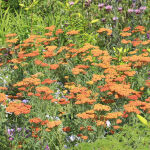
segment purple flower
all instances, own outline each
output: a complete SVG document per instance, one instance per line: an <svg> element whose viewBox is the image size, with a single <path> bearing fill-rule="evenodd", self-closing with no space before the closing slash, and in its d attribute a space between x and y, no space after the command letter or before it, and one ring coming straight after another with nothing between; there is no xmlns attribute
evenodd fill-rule
<svg viewBox="0 0 150 150"><path fill-rule="evenodd" d="M9 137L10 142L11 141L15 139L13 137Z"/></svg>
<svg viewBox="0 0 150 150"><path fill-rule="evenodd" d="M122 11L122 7L118 7L118 11Z"/></svg>
<svg viewBox="0 0 150 150"><path fill-rule="evenodd" d="M140 14L141 13L140 9L137 9L133 11L137 14Z"/></svg>
<svg viewBox="0 0 150 150"><path fill-rule="evenodd" d="M99 3L98 5L99 9L103 8L104 7L104 3Z"/></svg>
<svg viewBox="0 0 150 150"><path fill-rule="evenodd" d="M146 10L146 6L141 6L139 9L143 11Z"/></svg>
<svg viewBox="0 0 150 150"><path fill-rule="evenodd" d="M91 0L87 0L86 2L85 0L85 7L89 7L91 3Z"/></svg>
<svg viewBox="0 0 150 150"><path fill-rule="evenodd" d="M113 21L114 21L118 20L118 17L113 17Z"/></svg>
<svg viewBox="0 0 150 150"><path fill-rule="evenodd" d="M14 135L15 129L7 129L7 132L9 136L13 136Z"/></svg>
<svg viewBox="0 0 150 150"><path fill-rule="evenodd" d="M48 145L47 144L45 150L50 150L50 149Z"/></svg>
<svg viewBox="0 0 150 150"><path fill-rule="evenodd" d="M26 104L27 103L30 101L25 99L21 101Z"/></svg>
<svg viewBox="0 0 150 150"><path fill-rule="evenodd" d="M68 3L71 5L74 5L74 2L72 1Z"/></svg>
<svg viewBox="0 0 150 150"><path fill-rule="evenodd" d="M101 21L104 22L106 21L106 18L102 18Z"/></svg>
<svg viewBox="0 0 150 150"><path fill-rule="evenodd" d="M106 7L105 5L105 9L108 11L111 11L112 10L112 6L111 5L107 5Z"/></svg>
<svg viewBox="0 0 150 150"><path fill-rule="evenodd" d="M135 11L132 9L128 9L128 13L133 13Z"/></svg>
<svg viewBox="0 0 150 150"><path fill-rule="evenodd" d="M148 32L147 34L147 38L150 39L150 34Z"/></svg>
<svg viewBox="0 0 150 150"><path fill-rule="evenodd" d="M19 133L22 129L23 128L17 128L17 130Z"/></svg>

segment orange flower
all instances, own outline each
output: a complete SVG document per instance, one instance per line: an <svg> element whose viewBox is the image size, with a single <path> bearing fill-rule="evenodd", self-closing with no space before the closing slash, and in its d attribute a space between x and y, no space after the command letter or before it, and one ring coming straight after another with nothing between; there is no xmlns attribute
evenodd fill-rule
<svg viewBox="0 0 150 150"><path fill-rule="evenodd" d="M47 29L51 31L53 31L54 30L56 26L54 25L53 25L49 27L45 27L45 29Z"/></svg>
<svg viewBox="0 0 150 150"><path fill-rule="evenodd" d="M123 39L122 38L121 43L126 44L131 43L131 40L127 40Z"/></svg>
<svg viewBox="0 0 150 150"><path fill-rule="evenodd" d="M131 95L127 97L129 98L127 99L138 100L138 96L136 95Z"/></svg>
<svg viewBox="0 0 150 150"><path fill-rule="evenodd" d="M69 127L64 127L63 130L65 132L70 132L71 130L71 128Z"/></svg>
<svg viewBox="0 0 150 150"><path fill-rule="evenodd" d="M87 126L87 130L90 131L94 131L92 128L92 126Z"/></svg>
<svg viewBox="0 0 150 150"><path fill-rule="evenodd" d="M28 96L31 96L35 94L31 92L28 92Z"/></svg>
<svg viewBox="0 0 150 150"><path fill-rule="evenodd" d="M47 127L51 129L61 124L62 122L59 120L55 121L50 121L47 123Z"/></svg>
<svg viewBox="0 0 150 150"><path fill-rule="evenodd" d="M141 86L140 91L143 91L144 89L144 87L142 87Z"/></svg>
<svg viewBox="0 0 150 150"><path fill-rule="evenodd" d="M149 96L146 100L145 98L145 101L150 102L150 98Z"/></svg>
<svg viewBox="0 0 150 150"><path fill-rule="evenodd" d="M42 120L41 125L45 125L50 121L46 120L44 121L43 122Z"/></svg>
<svg viewBox="0 0 150 150"><path fill-rule="evenodd" d="M64 32L62 29L57 29L55 34L58 35Z"/></svg>
<svg viewBox="0 0 150 150"><path fill-rule="evenodd" d="M12 101L14 102L10 102L8 106L7 108L6 106L6 111L12 113L16 114L14 115L26 114L30 113L31 105L27 105L23 103L20 102L22 101Z"/></svg>
<svg viewBox="0 0 150 150"><path fill-rule="evenodd" d="M18 69L17 65L15 65L14 68L15 70Z"/></svg>
<svg viewBox="0 0 150 150"><path fill-rule="evenodd" d="M131 30L131 27L126 27L121 31L125 32Z"/></svg>
<svg viewBox="0 0 150 150"><path fill-rule="evenodd" d="M75 35L79 34L79 31L75 30L73 30L66 33L68 35Z"/></svg>
<svg viewBox="0 0 150 150"><path fill-rule="evenodd" d="M118 116L122 116L122 112L111 112L113 113L108 113L106 116L107 119L114 119L120 117Z"/></svg>
<svg viewBox="0 0 150 150"><path fill-rule="evenodd" d="M43 84L51 84L55 82L56 82L56 80L46 79L42 82L40 83Z"/></svg>
<svg viewBox="0 0 150 150"><path fill-rule="evenodd" d="M88 136L83 136L82 134L81 138L85 140L89 139L88 138Z"/></svg>
<svg viewBox="0 0 150 150"><path fill-rule="evenodd" d="M112 109L109 107L110 106L99 104L95 104L94 107L94 109L92 110L97 111L108 111Z"/></svg>
<svg viewBox="0 0 150 150"><path fill-rule="evenodd" d="M5 35L6 38L11 37L17 36L17 34L16 33L13 33Z"/></svg>
<svg viewBox="0 0 150 150"><path fill-rule="evenodd" d="M141 40L137 39L135 39L135 40L131 42L134 47L135 47L141 44L143 42Z"/></svg>
<svg viewBox="0 0 150 150"><path fill-rule="evenodd" d="M119 129L121 127L119 126L113 126L114 129Z"/></svg>
<svg viewBox="0 0 150 150"><path fill-rule="evenodd" d="M48 32L48 33L43 34L46 36L52 36L52 32Z"/></svg>
<svg viewBox="0 0 150 150"><path fill-rule="evenodd" d="M38 124L42 122L43 121L39 118L33 118L28 121L31 123L33 123Z"/></svg>
<svg viewBox="0 0 150 150"><path fill-rule="evenodd" d="M97 126L104 126L105 124L105 122L103 121L97 120L96 122Z"/></svg>
<svg viewBox="0 0 150 150"><path fill-rule="evenodd" d="M131 33L125 32L123 32L119 34L123 37L130 36L131 36Z"/></svg>
<svg viewBox="0 0 150 150"><path fill-rule="evenodd" d="M128 76L134 76L136 72L137 71L125 71L124 74Z"/></svg>
<svg viewBox="0 0 150 150"><path fill-rule="evenodd" d="M5 101L7 98L5 94L4 93L0 93L0 103Z"/></svg>
<svg viewBox="0 0 150 150"><path fill-rule="evenodd" d="M101 28L96 32L101 33L106 31L107 33L107 35L111 35L112 34L112 30L104 28Z"/></svg>
<svg viewBox="0 0 150 150"><path fill-rule="evenodd" d="M122 123L122 120L121 119L117 119L116 122L118 124Z"/></svg>
<svg viewBox="0 0 150 150"><path fill-rule="evenodd" d="M49 66L51 70L55 70L60 66L57 64L52 64L50 65Z"/></svg>
<svg viewBox="0 0 150 150"><path fill-rule="evenodd" d="M7 90L9 88L5 87L0 87L0 90Z"/></svg>

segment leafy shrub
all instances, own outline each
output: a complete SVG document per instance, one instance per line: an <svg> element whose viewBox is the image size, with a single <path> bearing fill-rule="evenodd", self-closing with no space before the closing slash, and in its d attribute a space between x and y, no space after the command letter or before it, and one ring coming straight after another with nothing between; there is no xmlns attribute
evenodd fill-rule
<svg viewBox="0 0 150 150"><path fill-rule="evenodd" d="M132 149L140 150L144 148L144 150L149 150L150 148L150 140L149 142L150 134L149 129L143 125L139 124L134 124L136 125L125 125L120 133L117 133L113 135L109 135L105 138L98 139L96 142L92 143L83 143L79 144L77 147L71 148L74 150L111 150L109 149L116 150L123 150L121 149L128 150L134 150Z"/></svg>

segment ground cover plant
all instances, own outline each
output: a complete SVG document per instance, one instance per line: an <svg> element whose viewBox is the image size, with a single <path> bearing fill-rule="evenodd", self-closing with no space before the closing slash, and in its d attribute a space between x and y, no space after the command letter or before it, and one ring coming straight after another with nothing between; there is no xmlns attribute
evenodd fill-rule
<svg viewBox="0 0 150 150"><path fill-rule="evenodd" d="M137 149L142 147L148 150L149 127L143 127L138 118L140 114L149 121L150 105L150 29L149 22L150 2L137 0L105 0L100 3L96 0L87 0L63 1L59 0L27 1L14 0L14 2L7 0L1 0L0 20L1 24L0 35L0 66L1 70L0 77L0 139L1 137L0 146L2 150L9 149L15 150L19 149L32 150L37 149L42 150L85 149L87 146L91 147L107 149L111 147L116 150L126 146L126 149ZM105 146L108 141L111 141L109 145ZM116 142L121 145L115 145Z"/></svg>

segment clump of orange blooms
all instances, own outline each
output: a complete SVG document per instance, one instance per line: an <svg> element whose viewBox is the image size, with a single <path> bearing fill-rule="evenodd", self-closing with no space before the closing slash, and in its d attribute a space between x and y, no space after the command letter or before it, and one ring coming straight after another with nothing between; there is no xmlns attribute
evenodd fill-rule
<svg viewBox="0 0 150 150"><path fill-rule="evenodd" d="M10 62L14 65L13 68L19 70L19 66L24 67L28 66L30 64L27 60L33 60L37 73L23 79L23 80L13 84L13 87L17 87L19 91L16 95L16 97L12 96L7 97L14 98L26 96L31 96L44 100L52 100L47 102L43 101L40 104L45 103L51 106L56 104L61 108L63 108L62 114L58 115L65 120L63 111L69 110L77 119L82 120L80 125L85 122L89 122L97 126L101 126L105 128L107 120L113 120L114 122L113 129L118 130L122 122L121 118L127 118L130 113L140 114L142 111L150 113L150 98L147 98L145 101L139 100L142 96L143 92L150 86L149 80L145 80L145 85L138 91L134 90L128 80L136 75L136 69L149 64L150 60L148 50L145 49L141 50L136 47L141 46L147 46L150 42L150 40L144 41L138 37L131 40L132 35L137 33L146 34L146 29L142 26L138 26L131 30L131 27L127 27L122 30L120 34L121 36L121 43L133 46L134 50L129 52L127 56L122 57L122 64L114 65L116 62L116 58L111 57L107 50L101 50L98 46L94 46L86 42L83 47L76 48L76 44L71 43L61 47L54 45L57 40L59 41L60 34L65 32L61 29L57 29L54 25L45 28L49 33L45 33L46 39L38 35L32 35L21 44L15 46L15 51L10 52L13 56L15 54L18 56L13 58ZM36 117L29 120L32 125L32 137L38 137L38 133L43 129L39 126L45 126L45 130L49 131L63 123L61 120L54 121L44 120ZM30 113L31 105L27 105L17 100L9 103L5 110L8 112L17 115ZM54 98L54 92L51 87L56 84L56 79L64 74L66 75L62 78L64 83L64 87L67 92L65 92L65 98ZM114 110L114 103L119 104L122 102L120 101L129 102L122 106L124 113L119 110ZM106 32L109 37L113 32L111 29L101 28L97 31L99 34ZM6 35L8 43L16 43L18 39L8 39L17 35L16 34L10 34ZM80 31L74 30L62 34L72 38L72 35L77 35ZM84 132L86 130L91 131L95 130L90 126L80 126L79 130ZM4 93L0 93L0 103L6 102L6 96ZM65 132L71 132L71 128L69 125L61 129ZM78 134L82 139L87 140L89 137L82 134ZM73 62L76 58L80 60L78 64ZM39 47L43 45L44 49L42 52ZM0 90L8 90L5 88L0 86ZM39 68L43 68L41 72L37 72ZM55 78L54 81L51 77L52 74ZM65 73L66 69L69 73ZM75 108L75 112L71 110ZM83 83L86 83L84 87ZM31 49L27 48L31 47Z"/></svg>
<svg viewBox="0 0 150 150"><path fill-rule="evenodd" d="M15 100L15 101L9 103L7 107L6 106L6 111L10 113L14 113L15 115L26 114L30 113L31 108L32 106L31 105L27 105L23 103L19 100Z"/></svg>

